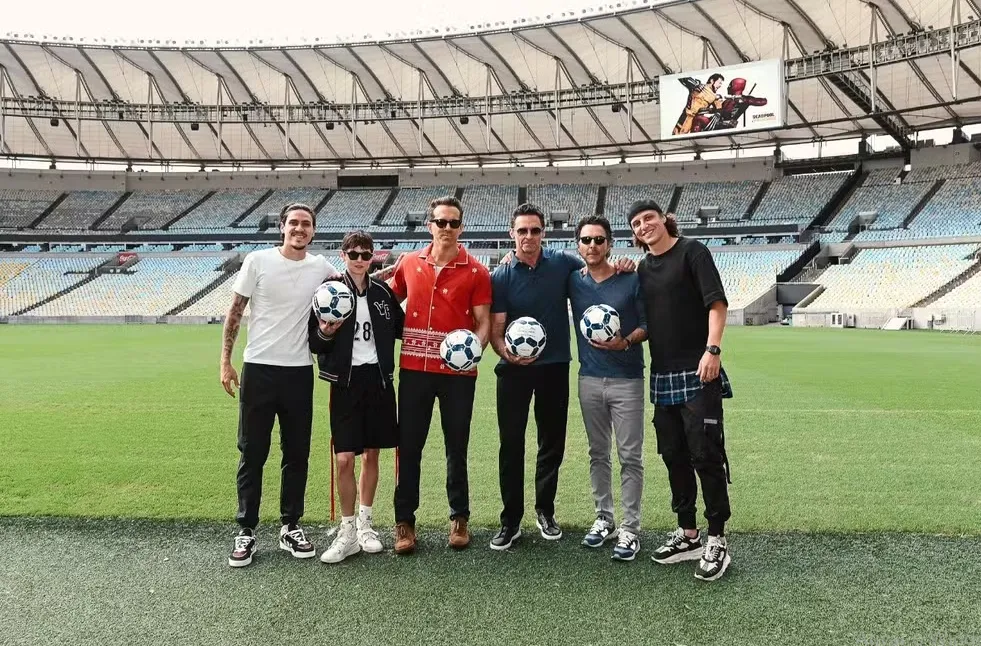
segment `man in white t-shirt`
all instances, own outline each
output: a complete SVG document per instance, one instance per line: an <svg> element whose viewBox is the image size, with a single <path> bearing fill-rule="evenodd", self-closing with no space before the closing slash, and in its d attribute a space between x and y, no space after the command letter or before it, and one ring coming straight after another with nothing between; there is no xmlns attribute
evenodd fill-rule
<svg viewBox="0 0 981 646"><path fill-rule="evenodd" d="M230 396L234 397L233 385L240 392L238 446L241 455L237 474L238 510L236 518L240 527L229 562L233 568L250 565L257 546L254 532L259 520L263 467L269 452L274 421L278 416L282 451L280 511L282 524L279 546L299 559L316 556L314 546L307 540L299 522L303 512L311 438L314 378L308 340L308 324L312 295L325 279L338 275L324 257L307 254L307 247L314 237L315 217L311 208L300 203L285 206L280 215L280 229L283 235L283 246L248 253L233 286L233 300L224 325L220 369L221 383ZM251 306L241 383L232 364L232 352L245 307L251 301Z"/></svg>

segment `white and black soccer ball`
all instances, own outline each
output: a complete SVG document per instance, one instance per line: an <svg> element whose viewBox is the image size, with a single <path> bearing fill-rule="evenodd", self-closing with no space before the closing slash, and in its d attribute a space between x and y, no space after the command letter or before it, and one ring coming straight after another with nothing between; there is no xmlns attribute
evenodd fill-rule
<svg viewBox="0 0 981 646"><path fill-rule="evenodd" d="M544 327L535 319L531 317L520 317L509 324L505 333L505 341L508 351L513 355L526 358L531 357L537 357L545 348L547 337Z"/></svg>
<svg viewBox="0 0 981 646"><path fill-rule="evenodd" d="M587 340L604 342L615 338L619 332L621 327L620 317L616 309L606 304L597 304L586 309L579 321L579 328L581 333Z"/></svg>
<svg viewBox="0 0 981 646"><path fill-rule="evenodd" d="M445 336L440 346L440 355L447 366L453 370L461 372L471 371L482 358L482 349L480 340L475 333L467 329L456 329Z"/></svg>
<svg viewBox="0 0 981 646"><path fill-rule="evenodd" d="M354 307L354 296L350 290L344 283L337 281L328 281L319 286L314 294L312 304L314 312L320 320L330 323L344 320L352 314Z"/></svg>

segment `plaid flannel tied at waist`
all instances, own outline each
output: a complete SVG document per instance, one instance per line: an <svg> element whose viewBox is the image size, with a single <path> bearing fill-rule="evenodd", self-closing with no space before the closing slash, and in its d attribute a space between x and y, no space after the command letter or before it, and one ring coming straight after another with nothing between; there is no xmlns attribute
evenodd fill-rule
<svg viewBox="0 0 981 646"><path fill-rule="evenodd" d="M702 383L696 371L685 371L658 373L654 373L650 386L650 394L652 403L662 406L677 405L686 403L698 395L702 387ZM730 382L724 370L720 368L720 375L723 398L732 398L733 394Z"/></svg>

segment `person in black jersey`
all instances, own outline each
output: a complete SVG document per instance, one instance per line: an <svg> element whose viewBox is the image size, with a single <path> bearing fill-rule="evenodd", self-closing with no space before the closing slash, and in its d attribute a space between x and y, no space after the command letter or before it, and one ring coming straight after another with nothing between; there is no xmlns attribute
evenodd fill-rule
<svg viewBox="0 0 981 646"><path fill-rule="evenodd" d="M677 515L679 527L651 557L656 563L667 564L699 559L695 578L712 582L724 574L731 560L723 527L730 516L728 460L725 452L722 399L733 396L729 380L721 365L721 345L728 307L724 287L710 251L700 241L680 236L674 216L664 214L655 202L647 200L634 203L627 212L635 244L647 252L637 269L645 302L651 360L650 398L655 407L654 422L658 451L667 467L673 510ZM696 522L697 476L701 482L708 530L707 541L703 548Z"/></svg>

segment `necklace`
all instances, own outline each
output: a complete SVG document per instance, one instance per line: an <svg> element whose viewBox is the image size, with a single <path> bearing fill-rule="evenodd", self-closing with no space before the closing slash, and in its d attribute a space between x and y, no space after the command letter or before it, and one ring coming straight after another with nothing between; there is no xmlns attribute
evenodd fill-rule
<svg viewBox="0 0 981 646"><path fill-rule="evenodd" d="M287 273L295 289L297 287L302 273L302 266L298 266L295 271L291 268L291 264L303 262L301 261L293 261L287 258L283 254L281 249L278 248L279 254L286 266Z"/></svg>

